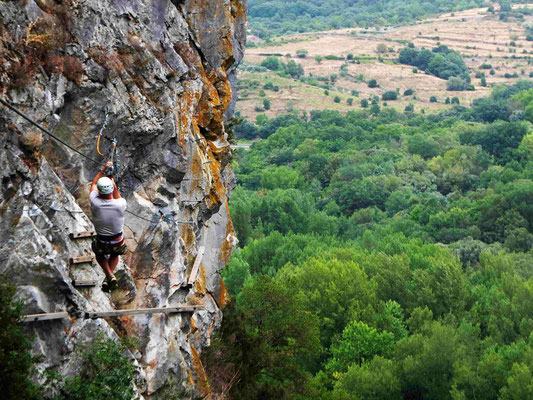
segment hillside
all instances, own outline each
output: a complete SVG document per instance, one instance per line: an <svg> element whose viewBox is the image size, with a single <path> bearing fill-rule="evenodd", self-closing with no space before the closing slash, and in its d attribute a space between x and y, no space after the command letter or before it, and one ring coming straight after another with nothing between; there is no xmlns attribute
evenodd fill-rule
<svg viewBox="0 0 533 400"><path fill-rule="evenodd" d="M307 112L317 109L332 109L344 112L360 108L362 99L372 100L375 95L380 98L379 105L383 108L382 94L387 91L399 91L398 101L387 101L387 106L403 111L411 103L415 110L433 113L453 106L445 101L457 97L461 105L469 106L475 99L486 96L494 85L505 83L511 84L518 78L528 78L533 71L531 64L532 42L526 40L526 28L532 21L532 15L526 15L523 20L513 18L501 19L498 12L489 12L487 8L478 8L443 15L408 26L367 30L361 28L292 35L276 39L273 44L265 44L247 49L244 61L239 70L239 100L237 109L252 122L264 106L265 97L270 101L270 109L264 112L270 117L293 110ZM397 63L399 52L411 42L417 48L433 48L441 44L460 53L470 70L470 78L475 90L471 91L446 91L446 80L414 70L412 66ZM284 77L258 66L273 53L286 64L291 60L303 67L304 74L298 79ZM268 82L278 87L279 92L263 88ZM374 78L380 87L370 88L367 83ZM414 91L413 95L403 95L408 88ZM482 86L481 75L485 78L486 86ZM297 57L304 50L305 58ZM346 104L351 97L354 105ZM429 101L434 95L436 102ZM339 103L334 102L337 95Z"/></svg>

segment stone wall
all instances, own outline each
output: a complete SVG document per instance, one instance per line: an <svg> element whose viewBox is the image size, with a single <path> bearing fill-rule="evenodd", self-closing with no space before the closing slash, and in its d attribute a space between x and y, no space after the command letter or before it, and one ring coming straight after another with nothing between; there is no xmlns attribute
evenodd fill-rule
<svg viewBox="0 0 533 400"><path fill-rule="evenodd" d="M17 115L0 105L1 190L0 195L0 272L18 287L17 296L24 301L26 314L68 311L71 319L27 323L28 330L35 336L34 352L43 355L39 370L52 369L66 376L77 372L79 349L102 333L105 337L138 336L141 347L131 354L138 365L138 390L144 398L156 398L169 380L177 382L183 392L205 396L210 392L199 356L221 321L221 309L229 300L219 273L226 265L237 241L226 204L235 180L228 164L231 153L223 122L232 103L231 79L243 54L246 31L246 0L24 0L0 2L0 96L97 162L92 162L50 139ZM109 110L109 122L103 134L118 140L121 170L118 176L119 189L129 204L125 227L128 250L117 270L122 289L109 296L98 287L74 288L72 279L104 279L104 275L96 264L68 264L68 256L90 253L90 239L71 240L68 233L92 230L87 200L89 183L106 159L96 153L96 136L103 123L106 105ZM193 314L150 314L90 320L82 317L85 311L177 306L181 303L203 306ZM183 287L200 246L206 246L195 285ZM100 142L104 153L111 148L107 141Z"/></svg>

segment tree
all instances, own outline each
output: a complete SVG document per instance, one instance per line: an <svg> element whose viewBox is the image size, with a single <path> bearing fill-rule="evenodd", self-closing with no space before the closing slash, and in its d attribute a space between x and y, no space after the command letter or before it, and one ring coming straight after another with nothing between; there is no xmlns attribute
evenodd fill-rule
<svg viewBox="0 0 533 400"><path fill-rule="evenodd" d="M235 385L238 391L247 391L279 393L275 398L286 398L287 394L301 392L304 388L302 384L306 377L302 361L309 358L314 358L319 349L317 317L305 311L301 299L285 287L265 275L256 279L249 286L245 286L238 301L238 309L244 324L245 341L251 345L246 356L247 363L242 365L243 370L247 370L248 379ZM256 396L246 396L241 398L256 398Z"/></svg>
<svg viewBox="0 0 533 400"><path fill-rule="evenodd" d="M387 46L383 43L379 43L376 48L377 53L382 54L386 53L387 51Z"/></svg>
<svg viewBox="0 0 533 400"><path fill-rule="evenodd" d="M270 56L261 62L261 66L262 66L270 70L276 71L280 69L282 65L282 64L279 59L279 57L274 56Z"/></svg>
<svg viewBox="0 0 533 400"><path fill-rule="evenodd" d="M346 373L340 375L338 380L335 385L331 398L335 400L350 399L398 400L402 400L401 381L398 375L396 366L393 360L386 359L380 356L377 356L368 361L365 361L362 365L352 364Z"/></svg>
<svg viewBox="0 0 533 400"><path fill-rule="evenodd" d="M369 88L374 88L378 87L378 83L377 83L376 79L370 79L367 84Z"/></svg>
<svg viewBox="0 0 533 400"><path fill-rule="evenodd" d="M397 92L395 91L387 91L382 94L382 100L387 101L397 100Z"/></svg>
<svg viewBox="0 0 533 400"><path fill-rule="evenodd" d="M446 84L446 85L447 90L454 91L461 91L466 90L467 84L465 80L459 77L455 76L450 78Z"/></svg>
<svg viewBox="0 0 533 400"><path fill-rule="evenodd" d="M75 400L90 399L129 400L135 397L134 384L135 372L136 368L132 360L123 354L127 351L126 345L118 343L111 339L107 339L100 337L91 343L90 347L83 353L82 358L81 370L77 376L65 380L61 390L66 394L66 398Z"/></svg>
<svg viewBox="0 0 533 400"><path fill-rule="evenodd" d="M359 321L353 321L343 330L342 337L338 343L333 344L330 349L332 357L326 365L326 369L332 372L345 372L350 365L355 364L360 364L365 359L370 359L376 355L388 355L394 346L394 335L388 331L380 332L364 323Z"/></svg>
<svg viewBox="0 0 533 400"><path fill-rule="evenodd" d="M431 103L436 103L438 101L436 96L431 96L429 100L430 100Z"/></svg>
<svg viewBox="0 0 533 400"><path fill-rule="evenodd" d="M334 98L334 102L336 103L340 103L341 99L339 96L335 96Z"/></svg>
<svg viewBox="0 0 533 400"><path fill-rule="evenodd" d="M322 56L318 55L317 54L314 58L314 60L318 63L316 64L320 64L322 62L323 58Z"/></svg>
<svg viewBox="0 0 533 400"><path fill-rule="evenodd" d="M353 102L353 98L348 98L347 100L347 104L350 106L352 106Z"/></svg>
<svg viewBox="0 0 533 400"><path fill-rule="evenodd" d="M271 106L271 103L269 99L264 99L263 101L263 105L265 110L270 110Z"/></svg>
<svg viewBox="0 0 533 400"><path fill-rule="evenodd" d="M370 105L369 104L368 99L362 99L361 102L361 107L366 108Z"/></svg>
<svg viewBox="0 0 533 400"><path fill-rule="evenodd" d="M0 284L0 323L0 388L1 392L5 398L16 400L35 399L39 399L39 387L31 382L30 377L36 358L31 355L32 341L24 332L21 324L22 304L14 300L16 290L14 286L4 283L10 281L4 278Z"/></svg>
<svg viewBox="0 0 533 400"><path fill-rule="evenodd" d="M308 50L304 49L299 49L295 51L297 52L296 53L297 57L302 58L306 58L308 54Z"/></svg>

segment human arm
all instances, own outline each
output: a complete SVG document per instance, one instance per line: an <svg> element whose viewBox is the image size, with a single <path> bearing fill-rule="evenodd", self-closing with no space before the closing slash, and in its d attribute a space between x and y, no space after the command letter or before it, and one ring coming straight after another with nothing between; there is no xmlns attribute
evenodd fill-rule
<svg viewBox="0 0 533 400"><path fill-rule="evenodd" d="M93 180L91 184L90 191L90 193L94 191L97 191L97 180L104 176L104 174L108 166L112 166L113 164L112 162L108 162L102 169L102 170L97 173ZM115 183L115 190L117 190L116 187Z"/></svg>
<svg viewBox="0 0 533 400"><path fill-rule="evenodd" d="M119 192L118 188L113 177L110 177L111 180L113 184L114 188L113 193L112 192L113 199L120 199L121 197L120 193Z"/></svg>

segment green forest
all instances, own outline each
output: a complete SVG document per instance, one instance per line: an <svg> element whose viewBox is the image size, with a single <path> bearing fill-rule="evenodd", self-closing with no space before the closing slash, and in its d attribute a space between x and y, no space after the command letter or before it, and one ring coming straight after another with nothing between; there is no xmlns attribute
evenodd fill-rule
<svg viewBox="0 0 533 400"><path fill-rule="evenodd" d="M366 110L344 114L332 111L317 111L305 116L290 114L271 119L261 117L257 132L262 138L247 151L239 150L232 162L240 185L233 191L230 208L240 244L223 276L233 300L225 312L222 328L204 358L213 388L235 379L230 394L234 399L533 399L533 192L533 82L520 80L513 86L496 87L490 96L467 108L459 105L439 115L422 115L384 107L376 114Z"/></svg>
<svg viewBox="0 0 533 400"><path fill-rule="evenodd" d="M458 11L466 9L486 6L487 2L483 0L435 0L431 1L417 0L378 0L372 1L362 0L248 0L248 17L253 33L265 39L273 36L300 32L315 31L355 27L364 27L405 24L427 16L445 12ZM510 11L509 1L502 1L502 10ZM512 3L525 3L525 1L512 1Z"/></svg>

